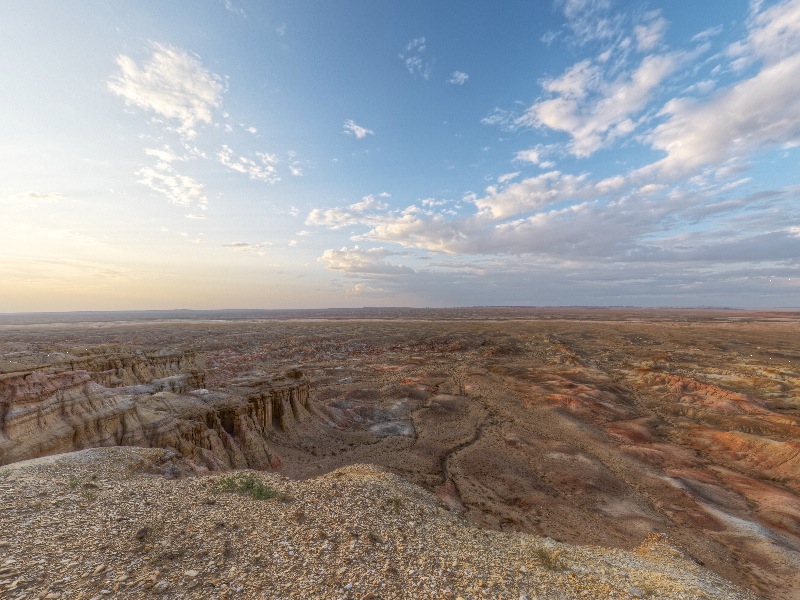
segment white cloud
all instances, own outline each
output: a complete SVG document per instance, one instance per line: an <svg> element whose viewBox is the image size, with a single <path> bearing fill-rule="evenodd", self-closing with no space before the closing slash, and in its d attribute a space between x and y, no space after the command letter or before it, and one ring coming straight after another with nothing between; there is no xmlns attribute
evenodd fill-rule
<svg viewBox="0 0 800 600"><path fill-rule="evenodd" d="M228 145L223 145L216 155L219 162L232 170L246 175L253 180L263 181L272 184L279 182L281 180L277 173L275 165L277 162L277 157L271 154L256 152L257 161L247 157L241 156L237 157L232 149Z"/></svg>
<svg viewBox="0 0 800 600"><path fill-rule="evenodd" d="M622 74L609 82L600 67L587 59L575 64L557 78L546 80L542 86L552 97L534 103L517 122L521 126L550 129L567 133L572 138L567 148L574 156L587 157L617 138L630 135L638 126L633 120L651 101L659 85L679 67L680 54L647 55L634 71Z"/></svg>
<svg viewBox="0 0 800 600"><path fill-rule="evenodd" d="M66 198L63 194L55 192L43 193L30 191L12 197L11 199L15 201L28 202L59 202L65 200Z"/></svg>
<svg viewBox="0 0 800 600"><path fill-rule="evenodd" d="M541 145L536 147L519 151L515 153L514 162L529 163L536 165L542 164L542 160L545 150Z"/></svg>
<svg viewBox="0 0 800 600"><path fill-rule="evenodd" d="M512 180L519 176L521 174L518 172L511 172L500 175L497 179L497 182L502 184Z"/></svg>
<svg viewBox="0 0 800 600"><path fill-rule="evenodd" d="M203 215L200 215L192 213L190 213L185 215L185 217L190 219L197 220L205 220L207 216Z"/></svg>
<svg viewBox="0 0 800 600"><path fill-rule="evenodd" d="M343 247L339 250L326 249L317 261L324 264L327 269L352 274L387 275L393 275L414 273L409 267L398 265L393 265L387 262L386 257L395 253L379 247L367 249L356 246L352 248Z"/></svg>
<svg viewBox="0 0 800 600"><path fill-rule="evenodd" d="M238 252L251 253L261 256L266 255L266 249L272 246L273 244L269 242L254 243L240 242L234 242L221 245L224 247Z"/></svg>
<svg viewBox="0 0 800 600"><path fill-rule="evenodd" d="M637 43L637 49L642 52L651 51L659 46L663 38L667 28L667 22L663 17L659 16L659 11L653 11L649 14L650 20L634 28L634 33Z"/></svg>
<svg viewBox="0 0 800 600"><path fill-rule="evenodd" d="M374 135L374 131L363 127L355 123L352 119L349 119L344 122L343 129L344 133L348 135L353 136L357 139L363 139L367 137L367 135Z"/></svg>
<svg viewBox="0 0 800 600"><path fill-rule="evenodd" d="M352 296L356 296L376 294L382 294L388 291L384 288L375 286L360 282L349 288L344 292L348 295Z"/></svg>
<svg viewBox="0 0 800 600"><path fill-rule="evenodd" d="M136 172L141 178L139 182L164 195L173 203L184 206L196 205L202 210L206 209L208 203L204 186L191 177L179 174L172 166L165 162L159 162L153 167L145 167Z"/></svg>
<svg viewBox="0 0 800 600"><path fill-rule="evenodd" d="M223 0L223 4L226 9L230 12L240 17L246 18L246 14L244 10L240 7L236 6L231 0Z"/></svg>
<svg viewBox="0 0 800 600"><path fill-rule="evenodd" d="M773 6L751 17L751 29L745 41L730 47L730 53L745 64L760 60L764 65L754 76L719 90L705 101L677 98L668 102L660 112L666 119L647 138L652 147L667 153L663 159L641 170L638 176L649 177L656 171L669 178L681 177L705 165L735 164L757 150L776 147L791 147L800 144L800 102L796 82L800 80L800 3L796 0Z"/></svg>
<svg viewBox="0 0 800 600"><path fill-rule="evenodd" d="M160 161L167 163L173 162L182 159L176 155L168 145L164 145L164 148L146 148L144 152L146 155L155 157Z"/></svg>
<svg viewBox="0 0 800 600"><path fill-rule="evenodd" d="M487 212L495 220L503 219L518 214L537 210L550 203L578 199L590 196L595 192L587 183L587 175L578 175L564 174L558 171L551 171L507 186L498 190L493 186L487 188L488 195L474 201L479 212Z"/></svg>
<svg viewBox="0 0 800 600"><path fill-rule="evenodd" d="M162 44L153 44L151 58L141 68L131 57L120 55L117 59L119 73L108 82L108 88L114 93L122 97L127 105L153 112L159 116L179 123L177 130L182 136L191 139L197 135L196 126L201 123L211 124L213 111L220 106L224 87L221 78L206 70L197 58L182 50Z"/></svg>
<svg viewBox="0 0 800 600"><path fill-rule="evenodd" d="M735 59L734 66L741 69L759 58L767 64L774 64L783 59L791 57L800 51L800 2L796 0L787 0L760 11L761 3L757 2L753 4L754 9L749 20L749 34L745 41L732 44L728 49L728 54Z"/></svg>
<svg viewBox="0 0 800 600"><path fill-rule="evenodd" d="M610 0L558 0L557 4L561 5L567 22L567 26L572 35L569 41L578 45L583 45L593 42L615 40L619 38L624 18L620 14L614 15L608 14L611 4Z"/></svg>
<svg viewBox="0 0 800 600"><path fill-rule="evenodd" d="M461 86L469 79L469 75L467 73L459 71L454 71L450 76L446 83L448 83Z"/></svg>
<svg viewBox="0 0 800 600"><path fill-rule="evenodd" d="M399 55L409 73L416 77L421 77L426 80L431 77L433 66L433 61L426 58L425 54L426 48L426 40L424 36L410 41L405 48Z"/></svg>
<svg viewBox="0 0 800 600"><path fill-rule="evenodd" d="M720 34L725 28L721 25L717 25L708 28L694 35L690 40L697 42L703 42Z"/></svg>
<svg viewBox="0 0 800 600"><path fill-rule="evenodd" d="M511 112L496 106L491 112L491 113L481 119L481 124L500 127L507 130L513 130L516 126L516 117Z"/></svg>
<svg viewBox="0 0 800 600"><path fill-rule="evenodd" d="M323 226L328 228L335 229L363 222L368 215L384 210L388 208L388 204L379 200L373 195L369 195L362 198L360 202L354 203L345 208L321 209L313 209L309 214L306 220L306 224L311 225ZM385 197L383 193L378 197Z"/></svg>

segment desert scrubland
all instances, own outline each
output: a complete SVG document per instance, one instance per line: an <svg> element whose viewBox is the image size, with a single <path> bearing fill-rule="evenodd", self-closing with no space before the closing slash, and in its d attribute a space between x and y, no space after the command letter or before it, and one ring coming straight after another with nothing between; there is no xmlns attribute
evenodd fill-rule
<svg viewBox="0 0 800 600"><path fill-rule="evenodd" d="M275 312L186 312L0 316L0 461L3 486L25 478L18 461L99 446L143 446L171 449L175 464L167 471L151 470L163 485L190 485L238 468L262 471L302 495L303 481L323 482L349 465L375 464L381 471L364 471L372 483L394 475L429 492L422 503L461 526L493 536L529 534L552 545L632 550L661 533L672 551L693 568L704 568L764 598L800 598L800 332L798 313L704 310L474 308L425 310L397 309ZM524 583L456 589L471 576L455 571L443 580L454 597L519 597ZM676 588L611 583L605 597L681 597ZM603 597L585 573L547 569L535 559L529 569L574 579L575 598L584 590ZM146 589L151 590L166 576L163 593L178 593L167 563ZM345 597L368 597L368 589L329 584ZM399 583L382 591L386 598L411 593ZM62 593L32 578L27 587L45 593ZM543 597L551 583L530 584ZM4 518L19 510L9 503ZM387 545L392 535L375 533Z"/></svg>

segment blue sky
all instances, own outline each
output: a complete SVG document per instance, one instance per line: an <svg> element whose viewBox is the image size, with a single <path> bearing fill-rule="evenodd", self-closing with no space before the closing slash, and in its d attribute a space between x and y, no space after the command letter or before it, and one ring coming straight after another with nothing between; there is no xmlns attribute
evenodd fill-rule
<svg viewBox="0 0 800 600"><path fill-rule="evenodd" d="M177 308L291 308L348 306L591 305L800 307L800 87L800 1L625 2L609 0L397 2L375 1L40 2L5 0L0 9L0 312Z"/></svg>

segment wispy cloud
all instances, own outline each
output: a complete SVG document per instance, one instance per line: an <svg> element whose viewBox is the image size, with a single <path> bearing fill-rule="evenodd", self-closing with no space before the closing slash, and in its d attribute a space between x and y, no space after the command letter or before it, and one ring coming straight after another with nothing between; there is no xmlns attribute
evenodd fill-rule
<svg viewBox="0 0 800 600"><path fill-rule="evenodd" d="M246 18L246 12L241 7L236 5L232 0L221 0L224 7L228 11L239 17Z"/></svg>
<svg viewBox="0 0 800 600"><path fill-rule="evenodd" d="M183 160L167 145L165 145L161 148L146 148L144 151L146 155L155 157L160 161L167 163L170 163L179 160Z"/></svg>
<svg viewBox="0 0 800 600"><path fill-rule="evenodd" d="M399 55L409 73L416 77L420 77L424 79L429 79L432 73L434 61L426 57L426 37L420 37L410 41Z"/></svg>
<svg viewBox="0 0 800 600"><path fill-rule="evenodd" d="M660 16L660 11L649 11L645 16L645 22L634 27L634 33L639 51L646 52L656 49L661 43L667 28L668 24L664 18Z"/></svg>
<svg viewBox="0 0 800 600"><path fill-rule="evenodd" d="M233 242L221 245L224 247L239 252L252 253L261 256L265 255L267 249L274 245L269 242L254 243L242 242Z"/></svg>
<svg viewBox="0 0 800 600"><path fill-rule="evenodd" d="M351 204L345 208L321 209L314 209L309 213L306 223L310 225L322 226L334 229L363 222L364 216L378 211L382 211L388 208L388 204L379 199L382 195L378 197L374 195L369 195L362 198L360 202Z"/></svg>
<svg viewBox="0 0 800 600"><path fill-rule="evenodd" d="M206 210L208 202L204 186L192 177L180 174L169 164L165 162L159 162L153 167L148 166L141 169L136 173L141 177L139 182L164 195L173 203L183 206L196 206L202 210Z"/></svg>
<svg viewBox="0 0 800 600"><path fill-rule="evenodd" d="M543 88L550 97L533 104L516 123L522 126L550 129L567 133L572 138L567 150L577 157L587 157L617 138L630 135L637 127L636 116L646 108L657 92L660 84L680 66L681 55L676 53L650 55L644 58L635 70L608 80L602 66L588 59L578 62L558 77L544 81Z"/></svg>
<svg viewBox="0 0 800 600"><path fill-rule="evenodd" d="M461 86L469 79L469 75L467 73L459 71L454 71L450 76L447 81L447 83Z"/></svg>
<svg viewBox="0 0 800 600"><path fill-rule="evenodd" d="M242 156L236 156L232 148L224 144L216 155L219 162L223 165L234 171L247 175L250 179L255 180L262 181L273 184L281 180L277 173L275 165L278 160L275 155L264 153L256 153L257 160Z"/></svg>
<svg viewBox="0 0 800 600"><path fill-rule="evenodd" d="M196 57L183 50L170 46L156 43L152 45L150 58L140 66L130 57L121 54L117 59L118 73L108 83L108 89L122 98L127 105L146 110L162 118L178 123L177 131L186 138L191 139L197 135L197 126L202 123L209 124L213 122L213 111L220 106L224 89L223 79L206 69Z"/></svg>
<svg viewBox="0 0 800 600"><path fill-rule="evenodd" d="M349 119L344 122L343 128L343 132L348 135L353 136L357 139L363 139L370 135L374 135L374 131L361 126L356 123L351 119Z"/></svg>
<svg viewBox="0 0 800 600"><path fill-rule="evenodd" d="M30 191L23 193L10 197L13 201L26 202L59 202L65 200L66 198L63 194L55 192L43 193Z"/></svg>
<svg viewBox="0 0 800 600"><path fill-rule="evenodd" d="M669 178L684 176L705 165L718 165L743 160L756 150L780 147L794 147L800 145L800 99L795 82L800 80L800 2L788 1L754 13L746 39L729 47L728 52L737 67L760 62L762 67L752 76L720 89L705 101L688 98L674 98L665 104L659 115L666 119L647 136L647 141L656 149L667 155L655 164L641 170L639 176L648 177L657 172Z"/></svg>

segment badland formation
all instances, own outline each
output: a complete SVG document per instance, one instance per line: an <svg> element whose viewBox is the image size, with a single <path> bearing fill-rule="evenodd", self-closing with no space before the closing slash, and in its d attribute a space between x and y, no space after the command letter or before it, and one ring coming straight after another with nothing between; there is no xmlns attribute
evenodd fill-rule
<svg viewBox="0 0 800 600"><path fill-rule="evenodd" d="M0 316L0 466L0 516L7 525L0 533L0 596L12 598L143 597L157 593L170 597L507 597L800 598L800 324L797 313L694 310L484 308L480 309L91 314ZM267 484L277 499L260 500L241 494L243 481L251 491ZM42 566L58 545L67 561L53 574ZM90 523L109 522L93 534ZM165 546L181 549L165 559Z"/></svg>

